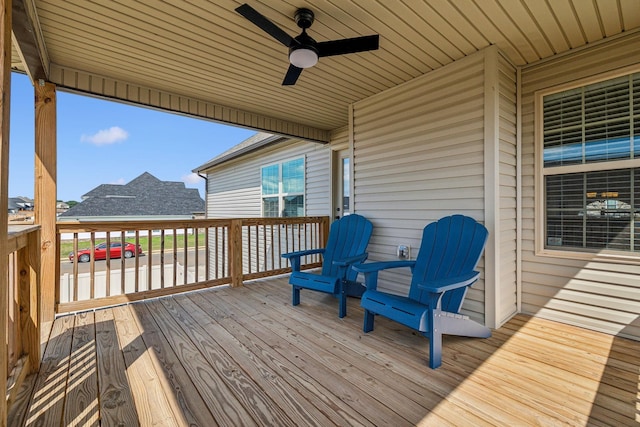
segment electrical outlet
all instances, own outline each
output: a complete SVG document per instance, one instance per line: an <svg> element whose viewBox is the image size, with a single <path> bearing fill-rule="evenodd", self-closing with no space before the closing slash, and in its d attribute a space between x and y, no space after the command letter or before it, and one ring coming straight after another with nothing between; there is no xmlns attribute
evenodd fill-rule
<svg viewBox="0 0 640 427"><path fill-rule="evenodd" d="M400 244L397 248L397 257L400 259L406 260L410 259L411 255L411 249L410 245Z"/></svg>

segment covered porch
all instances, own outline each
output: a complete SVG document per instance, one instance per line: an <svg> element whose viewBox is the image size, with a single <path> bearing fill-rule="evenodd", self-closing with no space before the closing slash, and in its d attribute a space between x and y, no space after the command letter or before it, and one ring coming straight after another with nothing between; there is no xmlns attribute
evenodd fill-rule
<svg viewBox="0 0 640 427"><path fill-rule="evenodd" d="M545 203L540 101L544 95L626 76L629 105L636 105L640 38L640 11L635 0L579 2L570 0L410 1L355 0L351 2L249 1L257 9L290 35L299 33L292 18L299 6L313 9L318 19L311 32L321 41L379 33L379 51L328 59L305 71L295 86L283 88L280 83L287 68L286 50L234 11L243 1L204 2L4 0L0 2L0 95L0 289L0 335L10 348L0 354L0 390L10 390L0 402L0 424L87 425L107 424L294 425L505 425L636 425L640 419L640 323L637 246L625 251L557 249L562 241L545 236ZM107 294L109 302L128 305L102 309L84 301L59 301L59 225L56 221L56 91L69 91L295 138L332 151L347 150L355 159L349 178L351 211L370 217L376 226L370 260L389 259L400 242L417 245L420 228L448 213L465 213L486 224L491 236L480 268L483 275L462 309L494 330L488 340L445 338L444 365L436 371L426 367L426 340L382 319L374 332L364 336L357 301L350 301L349 316L342 320L332 315L334 301L319 295L305 295L301 307L291 308L286 278L246 277L242 269L244 244L234 237L222 245L229 267L207 283L184 288L218 287L189 294L165 296L173 290L144 295L163 298L128 304L137 297ZM35 226L15 233L7 231L10 71L26 72L35 87ZM315 201L327 209L307 214L328 219L334 216L331 181L318 173L315 183L327 184ZM632 142L628 159L609 167L616 170L640 168L640 160ZM633 107L624 138L637 139L639 115ZM263 252L265 236L253 233L245 246ZM629 242L639 239L634 211L629 212ZM595 165L569 166L569 173L591 174ZM241 236L241 220L226 224L232 236ZM403 277L389 278L394 291L405 291ZM126 290L123 273L114 287ZM94 309L81 314L63 314L67 310ZM82 290L69 285L69 295L80 295ZM322 158L326 170L332 164L330 154ZM80 224L74 232L94 232ZM176 283L176 275L167 273L166 281ZM325 225L314 242L322 243Z"/></svg>
<svg viewBox="0 0 640 427"><path fill-rule="evenodd" d="M408 329L380 318L374 333L362 334L362 313L357 300L349 298L349 315L341 320L334 314L336 301L328 295L308 292L299 307L290 306L290 287L285 276L250 281L241 288L216 288L61 317L55 321L39 374L24 385L9 413L9 425L125 425L237 425L324 426L335 425L392 426L427 425L477 426L486 425L636 425L638 421L638 380L640 343L542 319L518 314L486 340L445 337L443 366L433 371L426 364L428 341Z"/></svg>

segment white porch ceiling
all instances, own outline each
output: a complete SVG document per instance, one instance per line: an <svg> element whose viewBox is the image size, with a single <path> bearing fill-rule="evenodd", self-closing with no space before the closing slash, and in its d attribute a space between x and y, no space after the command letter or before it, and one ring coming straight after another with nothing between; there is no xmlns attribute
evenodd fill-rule
<svg viewBox="0 0 640 427"><path fill-rule="evenodd" d="M12 63L16 69L27 71L29 46L41 54L45 78L63 87L104 95L104 81L113 81L139 88L146 88L231 111L227 117L195 112L200 115L246 126L255 122L264 130L286 130L292 124L326 133L347 124L349 104L403 83L494 44L498 46L515 65L524 65L640 28L640 3L636 0L451 0L246 0L249 4L293 36L300 32L292 18L297 8L306 7L315 11L316 19L308 34L320 41L374 34L380 34L380 47L378 51L322 58L316 67L304 71L295 86L282 86L281 82L288 65L287 49L233 10L244 1L224 0L209 1L201 0L13 0L27 12L20 16L14 13L14 35L17 42ZM31 32L16 31L16 19L29 21ZM94 80L83 88L78 76ZM29 35L41 36L39 45ZM131 100L129 94L112 97ZM254 119L243 119L245 113Z"/></svg>

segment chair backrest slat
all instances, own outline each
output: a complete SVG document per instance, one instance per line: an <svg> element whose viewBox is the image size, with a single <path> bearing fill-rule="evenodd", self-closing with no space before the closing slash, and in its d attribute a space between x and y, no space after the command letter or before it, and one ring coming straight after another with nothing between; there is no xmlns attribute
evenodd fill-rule
<svg viewBox="0 0 640 427"><path fill-rule="evenodd" d="M355 214L350 214L332 223L329 234L327 244L325 248L322 270L322 275L329 276L336 276L339 268L333 265L333 260L337 260L361 254L365 252L373 230L373 226L371 222L363 216ZM348 269L346 280L355 280L357 276L357 272L352 269Z"/></svg>

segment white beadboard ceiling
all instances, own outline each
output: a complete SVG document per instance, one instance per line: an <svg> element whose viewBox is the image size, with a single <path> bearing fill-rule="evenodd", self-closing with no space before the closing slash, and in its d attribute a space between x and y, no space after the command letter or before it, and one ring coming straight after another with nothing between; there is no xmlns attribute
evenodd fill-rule
<svg viewBox="0 0 640 427"><path fill-rule="evenodd" d="M12 62L15 69L27 71L28 45L39 47L47 79L63 87L104 94L103 88L86 89L67 77L71 71L94 78L104 78L230 109L235 114L220 120L245 125L252 122L236 118L245 113L252 116L258 127L268 130L270 121L295 124L325 132L347 125L349 104L407 81L492 45L497 45L515 65L523 65L640 28L640 0L246 0L249 4L294 37L301 32L292 19L297 7L307 7L314 11L316 19L308 33L318 41L374 34L380 34L380 49L376 51L324 58L313 68L305 70L295 86L282 86L281 82L288 65L287 49L233 10L244 1L224 0L13 0L27 12L21 15L14 12L14 51ZM15 29L27 16L39 44Z"/></svg>

